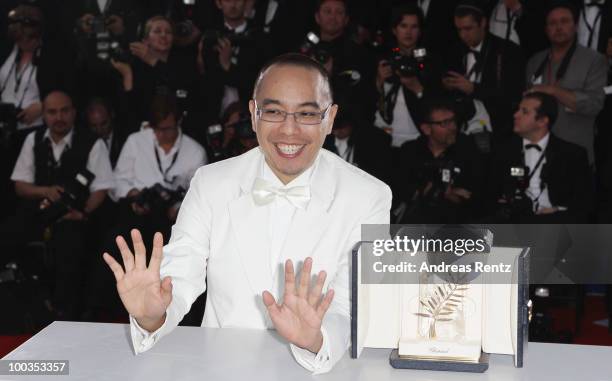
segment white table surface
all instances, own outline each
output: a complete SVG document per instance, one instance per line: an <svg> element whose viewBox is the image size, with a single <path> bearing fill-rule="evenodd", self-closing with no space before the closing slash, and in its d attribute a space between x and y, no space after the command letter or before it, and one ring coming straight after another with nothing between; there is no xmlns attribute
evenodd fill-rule
<svg viewBox="0 0 612 381"><path fill-rule="evenodd" d="M364 380L373 381L394 380L443 381L482 380L500 381L523 380L612 381L612 347L554 344L530 343L525 361L526 366L521 369L514 368L511 356L491 355L489 370L482 374L407 370L393 369L388 362L389 350L366 349L358 360L351 359L347 354L329 374L313 376L294 361L287 345L272 331L221 328L179 327L159 342L150 350L137 356L133 355L128 325L67 322L54 322L4 358L15 360L70 360L70 376L0 376L0 380L39 380L43 379L94 380L267 380L297 381L302 380Z"/></svg>

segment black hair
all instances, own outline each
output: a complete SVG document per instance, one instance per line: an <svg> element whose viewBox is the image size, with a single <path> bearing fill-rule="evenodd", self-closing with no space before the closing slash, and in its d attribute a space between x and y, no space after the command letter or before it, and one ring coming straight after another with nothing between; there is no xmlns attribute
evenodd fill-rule
<svg viewBox="0 0 612 381"><path fill-rule="evenodd" d="M579 15L578 9L574 5L574 4L567 0L551 0L546 8L545 17L546 20L551 12L557 9L565 9L569 10L573 17L574 24L577 24Z"/></svg>
<svg viewBox="0 0 612 381"><path fill-rule="evenodd" d="M461 18L468 16L470 16L474 19L477 24L481 24L483 20L486 16L484 8L481 3L475 0L464 0L459 2L455 9L454 13L454 17Z"/></svg>
<svg viewBox="0 0 612 381"><path fill-rule="evenodd" d="M420 109L419 118L421 123L427 123L431 122L432 114L436 111L448 111L453 113L456 120L457 116L457 111L455 106L455 102L445 97L432 97L434 98L423 99L422 105Z"/></svg>
<svg viewBox="0 0 612 381"><path fill-rule="evenodd" d="M536 109L536 118L539 119L545 117L549 119L548 128L552 127L557 119L558 113L558 104L555 98L548 94L541 92L530 92L525 95L522 99L534 99L539 101L540 105Z"/></svg>
<svg viewBox="0 0 612 381"><path fill-rule="evenodd" d="M423 12L419 7L414 4L403 5L397 6L392 10L391 15L390 24L392 29L397 27L402 21L405 16L416 16L418 21L419 27L422 30L424 26L425 20Z"/></svg>

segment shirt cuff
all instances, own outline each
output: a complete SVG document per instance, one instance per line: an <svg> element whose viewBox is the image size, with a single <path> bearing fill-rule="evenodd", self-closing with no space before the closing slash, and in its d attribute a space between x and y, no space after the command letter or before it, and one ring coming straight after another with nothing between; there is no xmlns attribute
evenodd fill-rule
<svg viewBox="0 0 612 381"><path fill-rule="evenodd" d="M144 352L148 350L156 343L160 336L160 332L166 324L167 316L164 322L160 328L153 332L150 332L141 327L137 322L135 318L130 315L130 321L132 341L135 353L138 354Z"/></svg>
<svg viewBox="0 0 612 381"><path fill-rule="evenodd" d="M306 349L301 348L290 343L290 347L292 352L297 362L302 366L315 374L325 373L331 369L330 364L330 355L329 338L326 330L322 325L321 330L323 338L322 345L318 353L315 354Z"/></svg>

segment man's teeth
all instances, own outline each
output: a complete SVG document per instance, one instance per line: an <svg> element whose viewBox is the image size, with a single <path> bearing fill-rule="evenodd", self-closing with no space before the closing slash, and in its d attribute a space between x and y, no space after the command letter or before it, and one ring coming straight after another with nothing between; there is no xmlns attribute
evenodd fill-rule
<svg viewBox="0 0 612 381"><path fill-rule="evenodd" d="M282 153L285 154L290 155L294 154L300 150L304 145L291 145L281 144L277 144L277 146Z"/></svg>

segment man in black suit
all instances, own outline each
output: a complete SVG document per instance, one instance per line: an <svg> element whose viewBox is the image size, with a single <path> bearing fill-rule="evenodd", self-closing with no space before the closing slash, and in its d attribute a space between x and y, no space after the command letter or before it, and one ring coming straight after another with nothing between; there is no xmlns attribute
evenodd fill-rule
<svg viewBox="0 0 612 381"><path fill-rule="evenodd" d="M394 197L399 205L395 213L398 218L397 223L465 223L473 216L478 202L481 198L482 181L484 180L484 172L480 155L471 137L458 133L456 113L452 102L442 99L430 99L423 102L423 120L420 125L422 134L418 139L406 142L401 146L399 169L394 175Z"/></svg>
<svg viewBox="0 0 612 381"><path fill-rule="evenodd" d="M367 125L359 124L359 118L349 105L340 107L333 126L332 134L328 135L325 141L323 148L327 149L337 154L347 161L390 185L391 175L391 136L380 129Z"/></svg>
<svg viewBox="0 0 612 381"><path fill-rule="evenodd" d="M586 150L578 145L563 140L550 133L550 126L554 124L558 111L558 104L552 96L544 93L534 92L525 95L514 117L514 131L516 135L505 146L501 147L493 162L489 185L489 200L496 209L504 212L497 216L507 222L509 217L512 222L552 223L578 223L586 221L591 208L592 180Z"/></svg>
<svg viewBox="0 0 612 381"><path fill-rule="evenodd" d="M116 116L110 104L104 98L94 98L89 103L86 109L86 118L89 129L99 138L104 142L109 152L109 159L114 170L121 149L126 138L126 134L120 129L116 128Z"/></svg>
<svg viewBox="0 0 612 381"><path fill-rule="evenodd" d="M511 134L509 122L515 104L517 104L523 91L525 62L522 50L515 44L501 39L488 32L488 22L484 9L480 3L472 0L462 0L455 10L454 22L462 43L449 53L447 60L449 66L447 74L443 79L443 84L447 90L455 93L458 98L469 99L482 102L490 116L494 137L498 141L502 140Z"/></svg>

